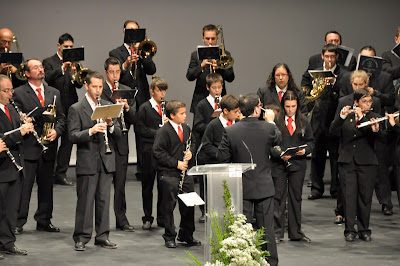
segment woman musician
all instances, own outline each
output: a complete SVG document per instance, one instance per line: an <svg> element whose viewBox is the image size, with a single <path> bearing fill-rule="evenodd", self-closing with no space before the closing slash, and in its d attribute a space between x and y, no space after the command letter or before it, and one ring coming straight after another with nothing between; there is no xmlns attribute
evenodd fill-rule
<svg viewBox="0 0 400 266"><path fill-rule="evenodd" d="M275 146L271 150L272 173L275 189L274 203L275 237L277 245L284 236L286 200L288 196L288 236L290 240L297 241L312 242L301 230L301 213L302 191L306 169L306 157L313 150L314 144L313 134L309 123L304 115L301 111L301 101L295 90L287 90L282 98L281 105L281 110L278 114L276 120L276 124L282 133L282 141L279 147ZM282 152L291 147L297 147L306 144L307 146L299 150L293 155L288 155L282 156Z"/></svg>
<svg viewBox="0 0 400 266"><path fill-rule="evenodd" d="M372 198L377 170L378 162L374 146L375 140L383 135L379 128L379 123L375 123L370 126L357 128L360 123L368 121L374 121L379 115L370 111L373 102L370 92L364 89L356 89L354 92L354 111L349 111L352 107L346 106L340 111L340 115L335 118L330 127L330 133L340 137L338 162L339 174L341 181L340 183L344 197L345 223L345 230L344 232L345 240L350 242L354 241L357 234L362 241L371 241L371 231L369 227L370 214ZM357 232L354 226L357 222Z"/></svg>

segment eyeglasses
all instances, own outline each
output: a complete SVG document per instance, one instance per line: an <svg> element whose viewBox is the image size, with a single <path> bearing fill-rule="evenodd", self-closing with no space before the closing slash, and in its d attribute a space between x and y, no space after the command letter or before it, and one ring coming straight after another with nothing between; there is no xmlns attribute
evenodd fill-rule
<svg viewBox="0 0 400 266"><path fill-rule="evenodd" d="M41 64L40 66L35 66L30 69L34 70L44 69L44 68Z"/></svg>
<svg viewBox="0 0 400 266"><path fill-rule="evenodd" d="M1 43L6 44L11 44L14 42L12 41L0 40Z"/></svg>
<svg viewBox="0 0 400 266"><path fill-rule="evenodd" d="M117 74L117 75L122 73L120 72L122 71L118 70L116 71L107 71L108 74L113 75Z"/></svg>
<svg viewBox="0 0 400 266"><path fill-rule="evenodd" d="M360 103L366 104L369 103L367 104L372 104L373 102L373 100L360 100Z"/></svg>
<svg viewBox="0 0 400 266"><path fill-rule="evenodd" d="M5 90L0 90L1 91L5 93L11 93L9 92L14 93L14 89L7 89Z"/></svg>

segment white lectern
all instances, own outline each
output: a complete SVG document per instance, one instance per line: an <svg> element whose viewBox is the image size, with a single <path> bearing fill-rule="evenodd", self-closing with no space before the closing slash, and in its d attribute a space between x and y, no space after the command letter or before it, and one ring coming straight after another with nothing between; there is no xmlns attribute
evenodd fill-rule
<svg viewBox="0 0 400 266"><path fill-rule="evenodd" d="M232 198L232 205L234 206L236 214L243 213L243 200L242 177L242 173L246 172L247 170L254 169L256 165L249 163L233 163L231 164L211 164L196 166L192 167L187 173L189 175L203 175L206 193L206 200L205 198L207 214L206 217L206 231L205 256L205 261L211 262L211 256L210 237L212 233L209 212L214 211L220 214L222 222L223 220L222 213L226 212L223 196L224 192L223 185L223 181L225 179L230 190Z"/></svg>

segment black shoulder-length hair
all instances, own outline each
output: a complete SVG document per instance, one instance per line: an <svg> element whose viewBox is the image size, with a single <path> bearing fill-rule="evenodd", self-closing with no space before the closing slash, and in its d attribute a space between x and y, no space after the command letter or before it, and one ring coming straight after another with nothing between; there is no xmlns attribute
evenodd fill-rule
<svg viewBox="0 0 400 266"><path fill-rule="evenodd" d="M295 115L295 119L296 128L295 133L302 134L304 134L306 119L304 115L301 112L301 104L298 95L295 91L291 90L287 90L285 94L283 95L281 103L281 109L277 116L277 119L279 126L280 129L283 134L290 135L288 130L285 124L285 115L286 115L284 107L285 101L292 100L296 100L297 104L297 109Z"/></svg>
<svg viewBox="0 0 400 266"><path fill-rule="evenodd" d="M275 73L277 69L281 67L285 68L287 72L289 77L288 84L288 89L297 90L299 90L293 79L292 73L286 63L278 63L273 67L272 71L269 76L267 80L267 87L271 90L275 90L275 84L276 86L275 77Z"/></svg>

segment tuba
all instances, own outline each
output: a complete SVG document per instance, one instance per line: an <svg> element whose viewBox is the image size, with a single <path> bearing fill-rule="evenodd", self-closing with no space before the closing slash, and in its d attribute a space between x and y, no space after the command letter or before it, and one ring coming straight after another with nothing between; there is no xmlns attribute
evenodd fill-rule
<svg viewBox="0 0 400 266"><path fill-rule="evenodd" d="M57 122L56 113L56 97L54 94L54 97L53 104L49 104L47 108L47 110L42 113L43 121L44 121L42 133L40 139L42 143L47 145L52 141L46 137L51 131L54 127L56 122Z"/></svg>
<svg viewBox="0 0 400 266"><path fill-rule="evenodd" d="M228 69L232 67L234 63L234 59L229 55L228 56L225 52L225 49L223 33L222 25L217 25L218 31L221 35L221 48L222 52L219 59L217 61L217 66L221 69Z"/></svg>

